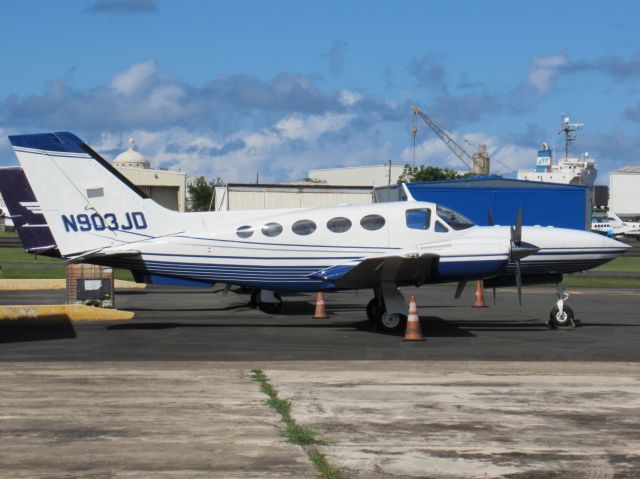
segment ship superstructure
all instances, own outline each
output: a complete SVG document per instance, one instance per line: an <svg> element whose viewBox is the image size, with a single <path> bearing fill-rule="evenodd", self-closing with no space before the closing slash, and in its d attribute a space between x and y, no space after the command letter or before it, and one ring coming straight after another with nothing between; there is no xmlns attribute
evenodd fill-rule
<svg viewBox="0 0 640 479"><path fill-rule="evenodd" d="M564 158L558 162L554 164L553 159L553 152L547 143L543 143L538 155L535 169L523 169L518 171L517 178L523 180L582 185L592 187L597 176L596 162L590 157L588 153L584 153L580 158L570 157L570 143L576 139L576 133L584 124L571 123L569 117L564 116L560 132L564 134Z"/></svg>

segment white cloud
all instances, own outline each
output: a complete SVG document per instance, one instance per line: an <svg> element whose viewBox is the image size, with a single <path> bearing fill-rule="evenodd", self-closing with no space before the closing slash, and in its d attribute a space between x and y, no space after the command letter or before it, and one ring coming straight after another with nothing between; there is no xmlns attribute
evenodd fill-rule
<svg viewBox="0 0 640 479"><path fill-rule="evenodd" d="M153 76L157 71L157 66L155 61L151 59L144 62L135 64L114 76L111 83L111 87L120 93L126 96L133 94L140 91L149 84Z"/></svg>
<svg viewBox="0 0 640 479"><path fill-rule="evenodd" d="M181 169L191 176L220 177L227 182L253 182L258 172L262 182L276 182L297 180L306 177L309 169L321 167L380 163L393 156L389 143L376 146L366 131L345 141L334 141L319 143L323 135L341 131L347 128L354 115L350 114L327 114L323 115L290 115L278 121L273 126L254 131L237 131L227 134L196 131L180 127L161 130L134 130L118 134L103 134L94 143L95 148L113 160L118 153L126 149L128 137L134 138L140 152L146 156L154 167L170 165L172 169ZM224 151L224 146L235 142L241 146Z"/></svg>
<svg viewBox="0 0 640 479"><path fill-rule="evenodd" d="M478 145L485 144L491 160L490 167L492 174L512 174L520 168L533 168L536 160L537 149L533 147L525 147L511 143L505 143L498 138L490 136L484 133L477 132L466 134L455 139L471 156L476 150ZM470 171L456 155L439 139L433 138L416 145L416 165L426 165L450 168L460 171ZM408 147L403 150L401 157L404 163L413 164L413 147Z"/></svg>
<svg viewBox="0 0 640 479"><path fill-rule="evenodd" d="M350 107L362 100L362 96L358 93L347 90L341 90L338 99L343 106Z"/></svg>
<svg viewBox="0 0 640 479"><path fill-rule="evenodd" d="M528 78L529 84L538 94L543 95L550 91L559 69L568 64L568 58L563 54L557 54L545 57L533 57L530 67Z"/></svg>
<svg viewBox="0 0 640 479"><path fill-rule="evenodd" d="M340 130L346 126L356 115L351 113L343 114L327 113L323 115L312 115L304 117L300 115L291 115L280 120L275 127L285 139L291 140L302 139L308 141L314 141L324 134Z"/></svg>

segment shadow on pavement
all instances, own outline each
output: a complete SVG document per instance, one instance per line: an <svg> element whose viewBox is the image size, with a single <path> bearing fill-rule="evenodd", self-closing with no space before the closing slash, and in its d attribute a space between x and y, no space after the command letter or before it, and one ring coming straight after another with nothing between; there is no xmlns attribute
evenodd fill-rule
<svg viewBox="0 0 640 479"><path fill-rule="evenodd" d="M65 315L52 315L35 319L24 319L6 320L0 321L0 343L7 343L61 339L71 339L77 337L72 323Z"/></svg>

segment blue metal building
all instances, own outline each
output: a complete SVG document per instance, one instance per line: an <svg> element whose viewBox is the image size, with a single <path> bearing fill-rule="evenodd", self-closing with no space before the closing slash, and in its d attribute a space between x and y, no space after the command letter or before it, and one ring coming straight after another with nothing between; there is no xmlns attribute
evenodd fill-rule
<svg viewBox="0 0 640 479"><path fill-rule="evenodd" d="M486 176L442 181L407 183L411 195L417 200L435 202L456 210L470 218L479 225L487 225L489 208L495 225L510 225L515 223L518 209L523 208L523 225L537 225L589 230L591 221L591 193L588 186L527 181L501 178L497 176ZM406 196L399 184L375 189L376 202L406 200Z"/></svg>

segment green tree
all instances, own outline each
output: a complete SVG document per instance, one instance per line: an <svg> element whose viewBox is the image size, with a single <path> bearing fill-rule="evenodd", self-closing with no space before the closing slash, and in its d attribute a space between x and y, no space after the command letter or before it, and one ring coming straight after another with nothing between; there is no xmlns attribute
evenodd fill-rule
<svg viewBox="0 0 640 479"><path fill-rule="evenodd" d="M431 166L412 166L405 164L403 172L398 181L401 182L436 181L465 178L472 176L472 172L466 173L462 173L450 168L443 168Z"/></svg>
<svg viewBox="0 0 640 479"><path fill-rule="evenodd" d="M192 183L188 185L188 191L190 198L190 211L207 211L215 209L215 186L223 186L226 184L218 177L214 180L208 180L201 176L195 179Z"/></svg>

